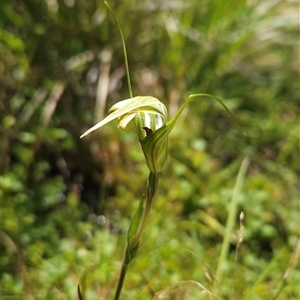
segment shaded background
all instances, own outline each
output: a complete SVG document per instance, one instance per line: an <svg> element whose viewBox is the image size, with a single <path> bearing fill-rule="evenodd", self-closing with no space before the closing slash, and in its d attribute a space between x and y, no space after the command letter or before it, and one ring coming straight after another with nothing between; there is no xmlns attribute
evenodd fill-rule
<svg viewBox="0 0 300 300"><path fill-rule="evenodd" d="M239 247L236 261L236 231L232 238L232 245L223 277L214 293L222 298L241 299L252 286L256 299L273 299L287 269L299 235L299 94L299 9L297 1L253 0L128 1L109 1L122 28L126 41L134 95L153 95L165 103L171 117L189 94L200 92L210 93L221 97L248 133L245 138L221 106L208 99L196 99L191 103L171 135L169 142L169 162L161 177L160 185L138 257L131 266L124 287L124 299L152 299L156 292L168 287L169 299L177 299L174 290L182 289L185 299L199 299L201 290L189 282L182 283L182 287L175 286L183 280L195 280L210 289L212 285L203 264L216 271L231 197L239 168L244 157L249 157L250 163L239 198L238 212L245 212L243 242ZM102 1L69 0L13 1L1 1L1 190L1 292L4 299L15 295L19 299L76 299L76 284L80 281L86 299L111 299L114 290L130 219L144 190L148 171L133 126L123 133L113 123L81 140L78 136L107 114L108 107L128 96L121 40L113 20ZM293 272L279 299L298 299L300 271L293 265ZM261 280L257 280L264 270L269 270ZM237 215L236 230L240 226Z"/></svg>

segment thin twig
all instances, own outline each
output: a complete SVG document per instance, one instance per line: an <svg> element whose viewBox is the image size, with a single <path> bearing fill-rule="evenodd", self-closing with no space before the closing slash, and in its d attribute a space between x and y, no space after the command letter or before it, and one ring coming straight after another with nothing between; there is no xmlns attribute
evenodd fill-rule
<svg viewBox="0 0 300 300"><path fill-rule="evenodd" d="M29 121L31 117L39 106L45 99L47 95L47 90L44 88L41 87L37 89L33 95L31 101L28 101L28 102L25 106L20 115L20 119L25 123Z"/></svg>
<svg viewBox="0 0 300 300"><path fill-rule="evenodd" d="M46 102L42 113L41 120L41 124L46 127L49 123L56 108L58 102L65 88L65 83L61 82L57 82L54 86L49 97Z"/></svg>
<svg viewBox="0 0 300 300"><path fill-rule="evenodd" d="M100 68L100 72L98 80L97 92L96 97L96 105L95 110L94 121L97 122L102 119L103 119L104 115L104 111L106 103L109 88L110 78L110 63L112 55L110 50L104 49L100 54L101 64Z"/></svg>

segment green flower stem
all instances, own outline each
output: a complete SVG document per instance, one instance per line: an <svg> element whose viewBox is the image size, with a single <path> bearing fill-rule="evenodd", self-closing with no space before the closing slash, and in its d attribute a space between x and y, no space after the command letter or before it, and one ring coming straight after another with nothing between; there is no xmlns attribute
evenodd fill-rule
<svg viewBox="0 0 300 300"><path fill-rule="evenodd" d="M150 172L148 179L146 193L146 199L142 198L141 202L146 202L140 204L130 226L128 234L127 242L124 253L123 258L121 271L119 276L118 283L115 295L114 300L118 300L120 296L127 272L128 266L136 254L139 246L141 236L145 228L148 219L152 204L153 198L157 189L159 177L159 173ZM142 214L139 219L139 212L140 208L143 208ZM135 227L135 223L138 219L139 224ZM133 229L136 232L132 232ZM136 229L131 228L136 228Z"/></svg>
<svg viewBox="0 0 300 300"><path fill-rule="evenodd" d="M127 54L125 41L124 38L121 28L112 9L107 1L104 1L105 4L108 9L112 15L119 31L121 37L123 50L125 60L125 64L127 80L128 87L130 98L134 97L133 96L131 85L130 75L129 70Z"/></svg>
<svg viewBox="0 0 300 300"><path fill-rule="evenodd" d="M134 239L133 240L133 244L138 243L147 222L151 207L153 198L157 189L158 182L159 178L159 173L156 173L150 172L147 184L146 199L146 205L143 216L141 222Z"/></svg>

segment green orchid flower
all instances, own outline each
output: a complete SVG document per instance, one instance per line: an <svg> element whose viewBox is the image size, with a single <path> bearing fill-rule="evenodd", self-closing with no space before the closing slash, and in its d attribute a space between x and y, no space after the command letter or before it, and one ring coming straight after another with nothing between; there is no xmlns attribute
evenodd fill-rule
<svg viewBox="0 0 300 300"><path fill-rule="evenodd" d="M164 104L155 97L147 96L139 96L121 101L112 106L109 111L110 114L104 119L88 130L81 136L81 138L85 136L99 128L115 119L118 119L118 127L124 130L130 121L135 120L136 127L139 139L149 168L152 172L156 173L162 170L166 163L167 157L167 140L166 138L158 143L155 138L157 130L165 126L167 119L167 110Z"/></svg>
<svg viewBox="0 0 300 300"><path fill-rule="evenodd" d="M117 103L110 108L108 116L81 135L81 138L85 136L99 128L115 119L118 119L118 127L124 130L130 121L134 119L140 143L148 166L151 172L156 173L162 171L166 164L168 152L167 153L168 140L168 136L173 128L178 118L192 98L199 97L208 97L214 99L220 103L232 117L234 119L232 114L221 100L209 94L195 94L188 97L175 116L167 123L167 110L164 104L156 98L151 96L139 96L124 100Z"/></svg>
<svg viewBox="0 0 300 300"><path fill-rule="evenodd" d="M219 102L231 116L235 120L232 114L221 100L211 95L202 93L189 96L172 119L167 122L167 110L163 103L156 98L151 96L142 96L132 97L132 91L125 42L121 28L108 2L103 1L112 15L119 30L122 42L125 61L125 67L130 98L117 103L110 108L108 116L81 135L81 138L85 136L113 120L118 119L118 127L124 130L130 121L135 120L136 129L139 139L146 161L150 171L147 183L146 192L142 198L130 224L127 235L127 242L123 256L122 265L114 298L114 300L119 300L128 267L128 266L137 253L140 243L140 239L146 225L149 215L154 195L157 189L160 173L166 165L168 153L168 137L180 115L191 100L197 97L207 97L215 100ZM83 300L79 285L78 284L78 298Z"/></svg>

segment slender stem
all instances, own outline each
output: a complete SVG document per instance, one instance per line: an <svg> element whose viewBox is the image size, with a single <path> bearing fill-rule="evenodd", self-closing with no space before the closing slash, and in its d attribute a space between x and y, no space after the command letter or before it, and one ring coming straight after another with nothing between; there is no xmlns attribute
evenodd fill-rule
<svg viewBox="0 0 300 300"><path fill-rule="evenodd" d="M216 273L216 277L219 282L221 282L222 270L223 265L226 260L228 253L230 242L230 236L233 229L237 210L237 199L240 192L245 175L247 169L250 161L249 158L245 157L243 161L240 168L236 181L231 201L229 209L229 212L226 225L226 229L224 239L222 245L220 257Z"/></svg>
<svg viewBox="0 0 300 300"><path fill-rule="evenodd" d="M147 185L146 198L146 205L141 222L136 233L135 238L133 242L137 244L141 236L147 222L151 207L153 198L155 193L156 192L159 178L159 173L156 173L150 172L148 179Z"/></svg>
<svg viewBox="0 0 300 300"><path fill-rule="evenodd" d="M122 46L124 55L125 65L127 80L128 87L130 98L133 98L133 96L131 84L129 69L127 53L126 48L124 37L120 26L116 18L112 9L108 3L107 1L104 1L105 4L109 10L112 15L117 26L121 37L122 42Z"/></svg>
<svg viewBox="0 0 300 300"><path fill-rule="evenodd" d="M114 300L118 300L120 296L122 289L126 274L128 265L124 263L124 257L123 260L121 271L119 276L118 283L115 295ZM128 250L128 248L127 245L125 251L124 256L127 254L125 254Z"/></svg>
<svg viewBox="0 0 300 300"><path fill-rule="evenodd" d="M148 179L146 193L146 203L140 223L134 237L130 242L130 244L127 242L123 256L121 271L119 276L118 283L115 295L114 300L119 300L120 295L122 290L126 275L128 266L132 260L133 256L133 251L136 251L138 247L140 239L146 225L149 215L152 203L153 198L157 189L159 177L159 173L150 172ZM145 201L144 198L140 201Z"/></svg>

